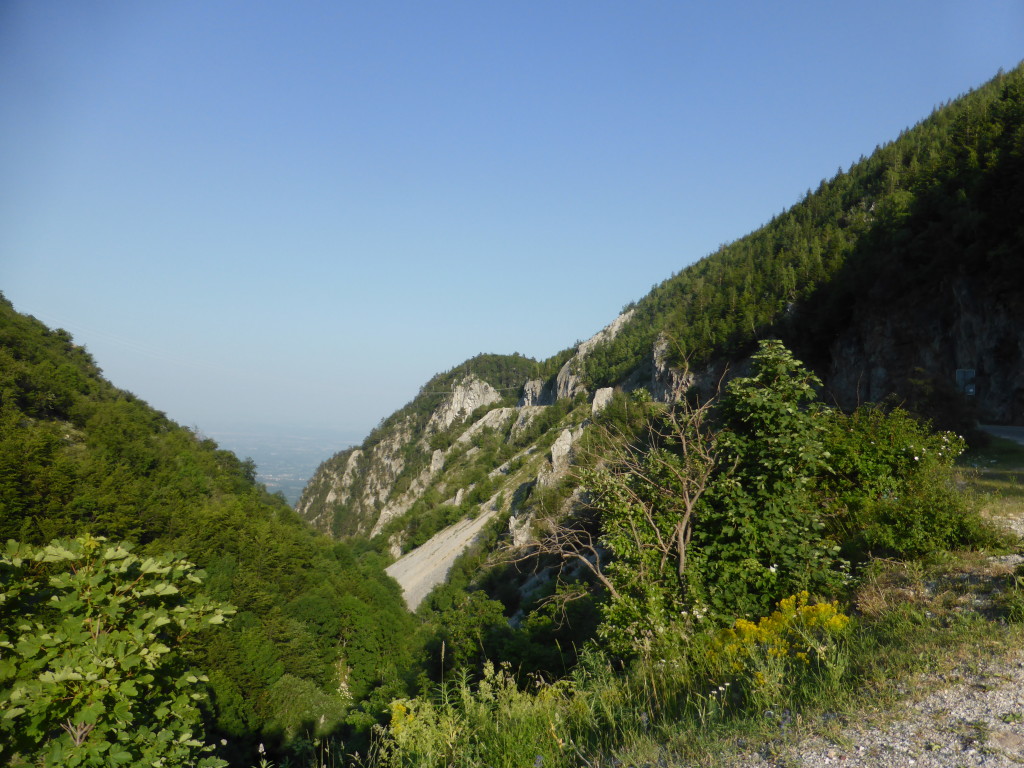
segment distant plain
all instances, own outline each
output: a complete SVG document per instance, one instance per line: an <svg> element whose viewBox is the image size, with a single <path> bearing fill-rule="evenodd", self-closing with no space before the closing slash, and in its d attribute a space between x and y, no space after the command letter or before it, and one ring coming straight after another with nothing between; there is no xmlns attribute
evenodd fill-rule
<svg viewBox="0 0 1024 768"><path fill-rule="evenodd" d="M357 441L348 436L329 431L317 432L305 432L287 431L270 427L264 428L239 426L227 427L201 432L216 441L221 448L232 451L241 458L251 458L256 464L258 481L264 484L271 493L281 492L294 508L304 487L322 461Z"/></svg>

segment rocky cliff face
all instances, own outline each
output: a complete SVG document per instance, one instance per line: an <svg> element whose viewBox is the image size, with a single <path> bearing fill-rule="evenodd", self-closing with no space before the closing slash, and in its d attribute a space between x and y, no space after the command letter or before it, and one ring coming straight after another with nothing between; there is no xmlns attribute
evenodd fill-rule
<svg viewBox="0 0 1024 768"><path fill-rule="evenodd" d="M396 481L406 466L405 447L413 437L408 420L403 420L396 428L371 447L350 449L335 456L331 461L330 472L322 465L304 490L295 510L314 527L327 534L341 537L370 534L382 510L392 497ZM341 518L333 512L342 507L349 512Z"/></svg>
<svg viewBox="0 0 1024 768"><path fill-rule="evenodd" d="M455 423L463 419L478 408L495 403L502 399L496 388L474 376L470 376L457 384L452 393L445 401L432 415L427 425L427 433L433 433L449 429Z"/></svg>
<svg viewBox="0 0 1024 768"><path fill-rule="evenodd" d="M395 420L369 443L334 456L320 468L303 493L296 511L317 529L339 537L384 537L388 550L399 559L389 570L399 581L412 608L438 583L444 579L455 559L490 525L498 523L521 543L530 539L530 518L519 510L534 488L555 488L569 472L574 449L593 417L609 403L615 391L610 386L589 394L580 373L582 361L595 349L613 339L630 320L633 312L626 312L592 338L580 344L554 377L523 381L514 405L491 383L474 374L464 375L418 425L412 416ZM649 380L642 384L667 398L678 396L688 380L669 365L663 350L653 349L649 357L657 362L644 369Z"/></svg>
<svg viewBox="0 0 1024 768"><path fill-rule="evenodd" d="M472 374L461 379L418 427L412 418L397 420L371 444L347 451L322 467L304 493L297 511L317 528L337 536L386 536L389 550L397 559L389 571L398 579L412 608L437 584L444 580L455 559L491 525L499 524L519 546L531 540L531 517L519 508L534 489L555 488L570 470L573 451L593 417L612 400L612 387L587 392L581 373L583 359L629 324L632 313L625 313L589 341L582 343L552 378L524 380L514 405L494 385ZM1024 287L1002 285L979 273L952 277L901 293L901 300L893 303L884 291L853 306L838 322L839 329L818 366L832 400L844 408L909 390L916 384L944 381L953 392L957 369L975 371L974 394L967 396L983 422L1024 424ZM692 387L712 385L718 369L695 375L672 366L669 339L662 335L620 385L625 391L645 387L655 399L671 403ZM442 524L437 524L437 510L446 510ZM425 519L432 522L423 539Z"/></svg>
<svg viewBox="0 0 1024 768"><path fill-rule="evenodd" d="M556 400L571 398L585 390L581 374L582 362L592 351L602 344L612 341L622 330L634 315L634 310L628 310L615 318L611 323L589 339L579 344L575 353L561 368L556 377L554 388L554 396Z"/></svg>
<svg viewBox="0 0 1024 768"><path fill-rule="evenodd" d="M865 401L878 401L894 393L900 398L918 398L923 387L935 397L961 398L965 407L972 408L981 423L1024 425L1024 284L1004 285L995 282L982 271L921 285L920 290L904 293L899 301L881 303L868 301L856 307L830 347L829 367L822 372L830 393L842 407L851 408ZM961 386L957 385L957 371L974 371L973 390L965 392L966 376L961 372Z"/></svg>
<svg viewBox="0 0 1024 768"><path fill-rule="evenodd" d="M573 453L593 417L606 407L616 391L608 386L588 393L582 374L585 357L611 340L633 320L629 311L577 348L550 379L526 379L514 397L503 397L498 387L475 375L465 375L424 419L398 418L369 444L340 454L322 467L304 492L297 511L314 526L336 536L384 537L396 563L390 570L400 582L413 607L446 575L457 557L491 525L498 525L520 546L531 540L532 518L520 507L535 489L555 489L571 469ZM925 387L944 389L973 406L982 422L1024 424L1024 284L1006 285L979 271L901 287L898 302L887 293L893 286L877 285L834 320L837 330L827 349L818 351L817 368L827 386L826 398L845 408ZM654 399L672 403L692 386L713 390L720 367L694 373L673 367L670 340L662 334L619 385L625 392L645 387ZM954 391L958 369L975 371L973 395L963 395Z"/></svg>

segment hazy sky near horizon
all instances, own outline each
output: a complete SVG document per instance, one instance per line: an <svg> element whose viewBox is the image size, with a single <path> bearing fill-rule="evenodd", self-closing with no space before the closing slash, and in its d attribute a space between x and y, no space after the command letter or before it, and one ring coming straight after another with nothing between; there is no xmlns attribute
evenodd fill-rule
<svg viewBox="0 0 1024 768"><path fill-rule="evenodd" d="M760 226L820 183L926 116L934 107L1017 65L1024 54L1024 2L1015 1L803 2L452 2L74 1L4 0L0 10L0 289L18 310L68 330L91 351L108 378L180 422L213 432L242 425L335 432L340 443L359 440L382 418L411 399L430 376L481 352L515 352L542 359L598 331L627 303L693 261Z"/></svg>

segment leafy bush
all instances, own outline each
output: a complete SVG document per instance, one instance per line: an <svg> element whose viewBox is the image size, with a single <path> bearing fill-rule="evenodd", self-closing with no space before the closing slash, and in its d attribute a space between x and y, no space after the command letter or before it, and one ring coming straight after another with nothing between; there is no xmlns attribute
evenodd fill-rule
<svg viewBox="0 0 1024 768"><path fill-rule="evenodd" d="M997 542L998 536L990 526L986 524L965 492L959 490L953 485L948 471L943 466L927 465L916 472L903 483L899 494L878 499L864 510L863 529L860 535L866 550L876 555L886 555L904 558L914 558L949 549Z"/></svg>
<svg viewBox="0 0 1024 768"><path fill-rule="evenodd" d="M708 493L709 508L694 531L695 558L690 587L717 617L764 615L781 597L805 589L833 595L843 581L837 546L826 534L826 524L812 494L817 478L828 469L822 410L816 406L814 386L820 383L778 340L766 340L752 358L753 376L731 380L719 407L721 433L717 472Z"/></svg>
<svg viewBox="0 0 1024 768"><path fill-rule="evenodd" d="M738 616L762 616L781 598L804 589L832 595L840 588L844 577L837 544L828 537L821 510L813 494L818 477L827 471L823 411L813 406L815 378L777 341L764 341L754 358L752 376L734 379L716 407L682 404L660 417L652 409L652 424L645 444L628 448L606 467L583 473L595 506L601 511L602 543L615 558L605 570L610 594L600 634L614 652L627 656L648 649L654 637L682 619L720 622ZM710 428L710 419L717 419L717 431Z"/></svg>
<svg viewBox="0 0 1024 768"><path fill-rule="evenodd" d="M946 549L994 542L995 535L978 514L976 501L954 481L953 464L966 447L963 438L950 432L932 433L927 425L900 408L888 409L878 406L863 406L849 415L834 411L827 413L831 472L820 481L819 497L831 510L835 528L851 558L862 559L869 554L903 557L918 557Z"/></svg>
<svg viewBox="0 0 1024 768"><path fill-rule="evenodd" d="M72 540L56 540L39 549L10 541L0 558L3 591L0 595L0 761L5 763L15 755L42 766L158 765L163 766L224 766L224 761L204 755L212 750L203 743L200 703L207 697L200 684L208 678L192 668L178 646L186 636L223 621L233 610L195 592L203 574L183 559L137 556L125 545L107 544L105 538L86 535Z"/></svg>

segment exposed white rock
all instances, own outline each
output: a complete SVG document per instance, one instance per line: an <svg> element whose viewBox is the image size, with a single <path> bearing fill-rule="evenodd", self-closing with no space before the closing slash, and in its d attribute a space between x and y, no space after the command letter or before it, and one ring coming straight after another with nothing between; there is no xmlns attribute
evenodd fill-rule
<svg viewBox="0 0 1024 768"><path fill-rule="evenodd" d="M386 437L371 450L369 460L374 469L367 477L363 498L365 505L378 507L384 504L392 492L394 482L405 466L402 449L412 438L407 422Z"/></svg>
<svg viewBox="0 0 1024 768"><path fill-rule="evenodd" d="M402 532L397 532L389 538L389 553L393 558L397 559L402 556L402 546L404 537Z"/></svg>
<svg viewBox="0 0 1024 768"><path fill-rule="evenodd" d="M453 389L452 393L435 411L428 422L426 430L428 434L447 429L457 421L464 418L479 407L499 401L501 397L497 390L486 382L471 375L466 377Z"/></svg>
<svg viewBox="0 0 1024 768"><path fill-rule="evenodd" d="M430 471L432 474L436 473L442 469L444 465L445 455L445 451L441 449L436 449L432 454L431 458Z"/></svg>
<svg viewBox="0 0 1024 768"><path fill-rule="evenodd" d="M598 345L613 340L633 316L634 310L630 309L620 315L611 323L589 339L579 344L575 355L562 366L556 378L555 395L557 399L571 398L584 389L579 373L581 361Z"/></svg>
<svg viewBox="0 0 1024 768"><path fill-rule="evenodd" d="M524 407L553 404L554 399L550 390L542 380L530 380L524 385L522 397L519 402L519 407Z"/></svg>
<svg viewBox="0 0 1024 768"><path fill-rule="evenodd" d="M547 406L533 405L535 406L524 406L520 408L518 416L510 431L510 440L516 438L519 433L528 426L538 414L544 410Z"/></svg>
<svg viewBox="0 0 1024 768"><path fill-rule="evenodd" d="M505 408L498 408L488 412L470 427L458 438L458 442L468 442L472 437L485 428L489 428L496 429L500 427L514 415L518 409L507 407Z"/></svg>
<svg viewBox="0 0 1024 768"><path fill-rule="evenodd" d="M614 394L614 388L609 387L598 389L594 395L591 412L595 416L601 412L610 402Z"/></svg>
<svg viewBox="0 0 1024 768"><path fill-rule="evenodd" d="M410 610L415 610L433 587L445 581L455 561L480 534L498 512L493 503L482 508L481 513L474 519L464 519L436 534L421 546L406 554L387 568L386 572L396 580L402 589L405 601Z"/></svg>
<svg viewBox="0 0 1024 768"><path fill-rule="evenodd" d="M572 445L584 433L582 425L575 430L564 429L552 446L549 457L551 463L540 470L537 476L537 485L544 487L553 485L567 473L571 462Z"/></svg>
<svg viewBox="0 0 1024 768"><path fill-rule="evenodd" d="M669 403L677 402L689 388L693 385L695 378L689 371L676 369L669 364L670 348L669 339L662 333L656 341L653 348L653 374L651 388L652 398L658 401Z"/></svg>
<svg viewBox="0 0 1024 768"><path fill-rule="evenodd" d="M356 449L351 452L346 463L344 472L341 481L342 487L348 489L352 484L354 472L356 471L357 466L363 455L363 449Z"/></svg>
<svg viewBox="0 0 1024 768"><path fill-rule="evenodd" d="M634 310L630 309L616 317L612 322L592 337L580 344L577 350L577 356L584 357L598 344L613 340L633 316Z"/></svg>
<svg viewBox="0 0 1024 768"><path fill-rule="evenodd" d="M560 400L574 397L579 392L583 390L580 376L576 373L580 358L578 353L565 363L559 371L556 378L555 393L556 398Z"/></svg>
<svg viewBox="0 0 1024 768"><path fill-rule="evenodd" d="M410 509L422 492L427 486L433 473L428 467L411 483L409 489L403 494L397 498L389 500L381 509L369 535L373 537L380 533L388 522L400 516Z"/></svg>
<svg viewBox="0 0 1024 768"><path fill-rule="evenodd" d="M439 449L432 454L430 465L421 472L419 476L413 480L407 491L397 498L390 499L381 510L378 517L370 533L371 537L380 533L389 521L400 516L409 510L427 487L433 477L444 466L444 451Z"/></svg>
<svg viewBox="0 0 1024 768"><path fill-rule="evenodd" d="M568 429L564 429L556 440L551 449L551 463L553 471L556 475L560 476L568 470L570 458L570 454L573 442L573 433Z"/></svg>
<svg viewBox="0 0 1024 768"><path fill-rule="evenodd" d="M509 530L512 540L512 544L514 548L519 548L524 547L532 543L534 538L532 532L533 512L514 516L509 521Z"/></svg>
<svg viewBox="0 0 1024 768"><path fill-rule="evenodd" d="M310 514L310 507L315 505L312 497L300 499L299 503L296 507L296 512L305 519L314 528L324 533L331 533L335 504L344 504L348 502L351 496L351 488L364 453L359 449L354 449L347 457L340 475L328 472L323 475L320 483L327 483L328 491L322 503L316 505L320 510L319 514L314 516Z"/></svg>

